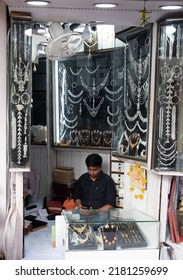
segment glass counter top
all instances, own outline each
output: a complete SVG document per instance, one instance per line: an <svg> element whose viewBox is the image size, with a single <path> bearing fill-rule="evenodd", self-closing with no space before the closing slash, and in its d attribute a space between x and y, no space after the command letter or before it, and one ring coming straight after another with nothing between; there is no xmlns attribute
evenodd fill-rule
<svg viewBox="0 0 183 280"><path fill-rule="evenodd" d="M63 214L67 223L88 223L92 224L101 223L120 223L125 221L146 222L158 222L156 219L142 212L135 209L123 209L115 208L110 210L102 212L97 212L96 210L92 209L85 209L70 211L64 211Z"/></svg>

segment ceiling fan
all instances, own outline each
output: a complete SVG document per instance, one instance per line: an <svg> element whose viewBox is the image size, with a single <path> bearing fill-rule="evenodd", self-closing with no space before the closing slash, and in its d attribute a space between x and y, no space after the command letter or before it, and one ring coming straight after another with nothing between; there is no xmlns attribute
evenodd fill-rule
<svg viewBox="0 0 183 280"><path fill-rule="evenodd" d="M49 32L51 36L51 40L49 41L47 46L46 49L46 55L49 59L54 61L57 60L63 60L74 55L79 51L82 46L83 40L81 34L77 32L71 31L68 25L65 25L65 29L60 23L57 22L53 22L49 27Z"/></svg>

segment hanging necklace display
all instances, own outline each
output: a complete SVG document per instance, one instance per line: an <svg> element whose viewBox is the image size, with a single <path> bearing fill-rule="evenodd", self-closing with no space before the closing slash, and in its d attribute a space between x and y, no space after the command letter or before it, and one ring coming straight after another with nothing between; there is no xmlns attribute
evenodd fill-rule
<svg viewBox="0 0 183 280"><path fill-rule="evenodd" d="M10 37L10 56L11 60L10 63L11 67L10 76L10 110L11 114L10 131L11 144L10 153L10 168L25 167L29 167L30 163L29 155L30 141L30 135L31 101L31 75L32 71L31 66L31 37L29 38L25 33L26 29L31 28L31 16L26 14L21 16L15 12L12 15L10 19L11 20Z"/></svg>
<svg viewBox="0 0 183 280"><path fill-rule="evenodd" d="M87 85L84 81L82 77L83 76L80 76L81 84L85 90L89 93L90 99L92 99L92 107L89 105L85 97L83 100L84 105L85 104L87 109L92 117L95 118L98 113L99 110L104 101L104 97L102 97L98 105L96 107L95 104L95 99L99 94L100 90L104 87L107 81L109 75L109 71L106 76L102 82L98 85L96 87L96 83L95 78L93 78L93 82L92 86Z"/></svg>
<svg viewBox="0 0 183 280"><path fill-rule="evenodd" d="M121 99L123 95L123 86L116 75L116 71L115 66L112 66L113 51L108 51L106 52L102 52L102 56L99 54L94 54L88 61L88 57L84 54L81 54L81 61L79 54L76 61L70 60L62 62L58 61L58 70L59 74L58 78L59 94L59 134L63 144L88 146L89 145L105 145L105 147L111 147L112 141L110 137L106 134L106 138L102 139L103 131L107 131L113 128L116 130L121 119L121 113L120 109ZM104 117L100 125L101 139L95 138L93 143L91 138L92 132L96 126L97 120L101 118L102 114ZM91 127L88 129L87 122L91 123ZM114 99L117 106L113 107ZM109 96L108 101L106 96ZM117 68L121 69L121 66ZM110 98L113 101L109 101ZM78 117L76 121L76 116Z"/></svg>
<svg viewBox="0 0 183 280"><path fill-rule="evenodd" d="M166 168L171 166L176 163L177 150L176 127L177 113L180 100L180 80L182 76L182 71L179 65L174 65L173 67L167 66L165 61L164 65L160 71L162 79L162 83L159 88L159 95L158 99L159 107L159 135L158 133L159 138L157 142L156 153L157 151L157 161L158 165Z"/></svg>
<svg viewBox="0 0 183 280"><path fill-rule="evenodd" d="M122 134L118 143L117 151L121 154L132 156L146 157L146 142L147 128L148 128L147 124L148 120L147 115L148 104L149 84L149 71L150 49L150 29L145 29L145 32L130 40L130 36L126 49L125 47L125 57L126 61L129 61L127 65L125 62L125 69L124 73L128 73L124 78L126 91L125 92L124 100L125 104L124 111L124 130ZM139 39L143 35L143 41Z"/></svg>

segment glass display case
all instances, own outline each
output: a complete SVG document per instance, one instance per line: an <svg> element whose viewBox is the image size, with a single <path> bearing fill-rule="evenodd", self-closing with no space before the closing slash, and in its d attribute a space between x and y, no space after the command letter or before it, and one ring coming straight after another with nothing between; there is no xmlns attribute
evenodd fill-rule
<svg viewBox="0 0 183 280"><path fill-rule="evenodd" d="M74 56L62 61L57 61L52 63L51 80L53 87L53 146L57 147L88 148L114 150L118 156L135 159L146 162L148 157L147 153L149 128L150 72L151 58L151 25L145 28L131 28L115 33L115 41L121 42L116 47L104 49L96 49L89 56L87 52L79 52Z"/></svg>
<svg viewBox="0 0 183 280"><path fill-rule="evenodd" d="M183 112L182 107L183 103L182 98L183 74L183 51L182 47L183 37L183 22L182 18L171 18L159 22L158 29L158 46L157 67L156 90L155 116L156 122L155 128L156 127L154 139L154 155L153 166L156 171L161 172L183 172Z"/></svg>
<svg viewBox="0 0 183 280"><path fill-rule="evenodd" d="M93 209L86 209L71 211L67 211L63 212L63 215L56 217L56 244L62 244L62 249L65 259L73 258L82 258L86 253L89 259L91 257L96 253L105 258L111 254L115 255L121 258L126 255L129 249L131 257L138 258L140 249L142 253L142 258L158 259L159 249L159 222L155 219L137 210L126 210L118 208L115 208L108 211L98 212Z"/></svg>

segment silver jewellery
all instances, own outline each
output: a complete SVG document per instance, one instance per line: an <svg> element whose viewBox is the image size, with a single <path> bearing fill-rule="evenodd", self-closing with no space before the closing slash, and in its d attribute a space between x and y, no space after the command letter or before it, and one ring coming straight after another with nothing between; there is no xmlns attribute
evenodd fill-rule
<svg viewBox="0 0 183 280"><path fill-rule="evenodd" d="M83 90L79 91L81 92L75 95L76 94L74 94L69 90L68 89L68 93L71 97L76 98L78 98L82 96L83 94Z"/></svg>
<svg viewBox="0 0 183 280"><path fill-rule="evenodd" d="M124 76L124 72L125 68L123 67L122 71L120 73L118 67L117 69L117 75L118 79L122 79Z"/></svg>
<svg viewBox="0 0 183 280"><path fill-rule="evenodd" d="M88 47L89 51L88 55L88 59L91 59L91 51L92 47L94 47L98 42L99 41L95 41L93 44L88 44L85 40L83 41L86 46ZM93 40L92 38L89 38L88 41L89 42ZM92 37L92 34L91 35Z"/></svg>
<svg viewBox="0 0 183 280"><path fill-rule="evenodd" d="M72 82L71 86L73 87L71 88L76 88L77 87L77 83L76 82Z"/></svg>
<svg viewBox="0 0 183 280"><path fill-rule="evenodd" d="M21 95L21 103L24 105L28 105L30 102L30 96L27 91L25 92Z"/></svg>
<svg viewBox="0 0 183 280"><path fill-rule="evenodd" d="M25 85L29 80L29 62L27 62L27 64L23 62L21 57L20 56L18 64L16 63L12 63L13 71L13 75L14 81L18 86L18 91L23 92L25 89Z"/></svg>
<svg viewBox="0 0 183 280"><path fill-rule="evenodd" d="M107 106L107 111L110 116L115 116L119 114L119 106L117 106L117 109L115 113L110 112L110 108L109 110L110 106Z"/></svg>
<svg viewBox="0 0 183 280"><path fill-rule="evenodd" d="M23 120L22 116L22 112L21 112L24 107L23 105L19 104L20 105L16 105L17 109L18 109L17 118L17 163L20 164L21 164L22 154L22 120Z"/></svg>
<svg viewBox="0 0 183 280"><path fill-rule="evenodd" d="M28 148L27 141L27 137L25 137L25 143L23 145L23 157L26 158L27 156Z"/></svg>
<svg viewBox="0 0 183 280"><path fill-rule="evenodd" d="M64 114L64 119L69 123L75 122L77 120L78 116L76 114L76 117L71 120L70 120L67 118L66 117Z"/></svg>
<svg viewBox="0 0 183 280"><path fill-rule="evenodd" d="M92 108L88 105L86 100L84 97L83 102L86 106L87 108L87 109L89 112L92 118L93 116L93 118L97 116L95 115L97 115L100 108L104 101L104 97L103 96L99 103L95 108L93 104L93 107Z"/></svg>
<svg viewBox="0 0 183 280"><path fill-rule="evenodd" d="M147 128L143 129L141 127L138 120L132 128L131 128L128 126L126 120L125 122L125 126L127 127L128 131L132 132L135 131L136 128L138 127L138 128L142 133L146 133L147 132Z"/></svg>
<svg viewBox="0 0 183 280"><path fill-rule="evenodd" d="M81 67L78 71L79 72L74 72L71 67L69 68L71 73L74 75L79 75L81 73L82 69Z"/></svg>
<svg viewBox="0 0 183 280"><path fill-rule="evenodd" d="M95 106L95 97L98 96L98 95L100 91L105 85L107 81L109 75L109 71L106 76L102 82L98 85L96 86L95 82L95 78L93 78L93 84L92 86L88 86L83 80L81 76L80 75L81 84L84 88L85 89L87 90L89 94L92 99L92 107L88 104L86 99L84 97L83 102L87 108L87 109L92 117L94 118L97 115L100 108L104 101L104 97L102 97L102 98L97 106Z"/></svg>
<svg viewBox="0 0 183 280"><path fill-rule="evenodd" d="M114 99L110 98L107 94L106 97L109 101L114 102L121 100L121 99L123 95L123 92L118 98Z"/></svg>
<svg viewBox="0 0 183 280"><path fill-rule="evenodd" d="M95 83L95 78L93 78L93 84L92 86L88 86L83 80L81 76L80 75L81 84L85 90L87 90L90 96L90 97L94 98L94 97L98 96L98 95L100 91L105 85L107 81L109 75L109 71L106 76L102 82L103 83L100 83L97 87Z"/></svg>
<svg viewBox="0 0 183 280"><path fill-rule="evenodd" d="M127 110L125 110L125 114L126 118L130 121L134 121L138 118L143 122L147 122L147 117L143 117L141 111L137 111L133 116L130 116Z"/></svg>
<svg viewBox="0 0 183 280"><path fill-rule="evenodd" d="M111 123L108 115L107 119L107 123L111 126L114 127L112 126L117 126L118 125L120 121L120 117L118 115L118 118L116 122L115 123Z"/></svg>
<svg viewBox="0 0 183 280"><path fill-rule="evenodd" d="M68 124L70 125L68 125L65 120L63 120L63 124L68 128L70 129L74 129L78 124L78 122L77 122L73 125Z"/></svg>
<svg viewBox="0 0 183 280"><path fill-rule="evenodd" d="M135 75L138 79L140 76L140 79L144 77L146 73L147 69L147 67L149 64L149 53L146 57L142 62L141 50L142 51L140 47L140 55L138 61L138 63L134 58L131 50L129 47L129 52L131 67L132 69L133 67Z"/></svg>
<svg viewBox="0 0 183 280"><path fill-rule="evenodd" d="M110 94L118 94L120 91L121 93L121 91L123 88L123 86L120 86L118 90L114 91L109 90L107 87L104 88L106 91L107 92Z"/></svg>
<svg viewBox="0 0 183 280"><path fill-rule="evenodd" d="M16 105L20 103L20 95L16 92L15 87L14 85L14 89L13 92L11 96L11 103Z"/></svg>
<svg viewBox="0 0 183 280"><path fill-rule="evenodd" d="M67 128L72 129L73 129L77 126L78 122L76 122L76 121L78 117L79 116L77 116L71 120L70 120L67 118L66 117L64 114L63 119L64 117L63 122L64 124ZM71 123L74 123L74 122L76 123L71 125ZM67 124L68 123L70 124Z"/></svg>
<svg viewBox="0 0 183 280"><path fill-rule="evenodd" d="M12 148L10 161L11 167L15 167L18 165L22 167L29 165L29 150L28 152L29 144L29 137L30 137L28 129L29 119L29 112L31 100L31 96L29 93L29 81L31 66L29 59L31 55L31 47L30 49L31 42L29 37L25 35L25 31L31 26L31 20L25 18L21 21L14 18L13 21L11 37L12 43L11 56L11 62L10 62L12 70L11 73L11 78L12 82L10 91L11 93L10 100L11 104L10 108L11 118L11 148Z"/></svg>
<svg viewBox="0 0 183 280"><path fill-rule="evenodd" d="M88 73L93 74L96 72L97 72L97 71L99 67L99 65L97 65L97 67L93 70L89 70L87 66L85 66L85 70L86 69Z"/></svg>
<svg viewBox="0 0 183 280"><path fill-rule="evenodd" d="M68 95L68 99L71 103L76 104L81 102L83 98L82 96L79 100L72 100Z"/></svg>
<svg viewBox="0 0 183 280"><path fill-rule="evenodd" d="M11 136L11 146L13 150L16 149L16 144L17 130L17 126L15 114L12 110L11 116L12 114L11 121L11 133L12 131Z"/></svg>
<svg viewBox="0 0 183 280"><path fill-rule="evenodd" d="M28 113L28 109L26 108L24 120L24 135L26 135L28 127L27 125L28 119L27 121Z"/></svg>

